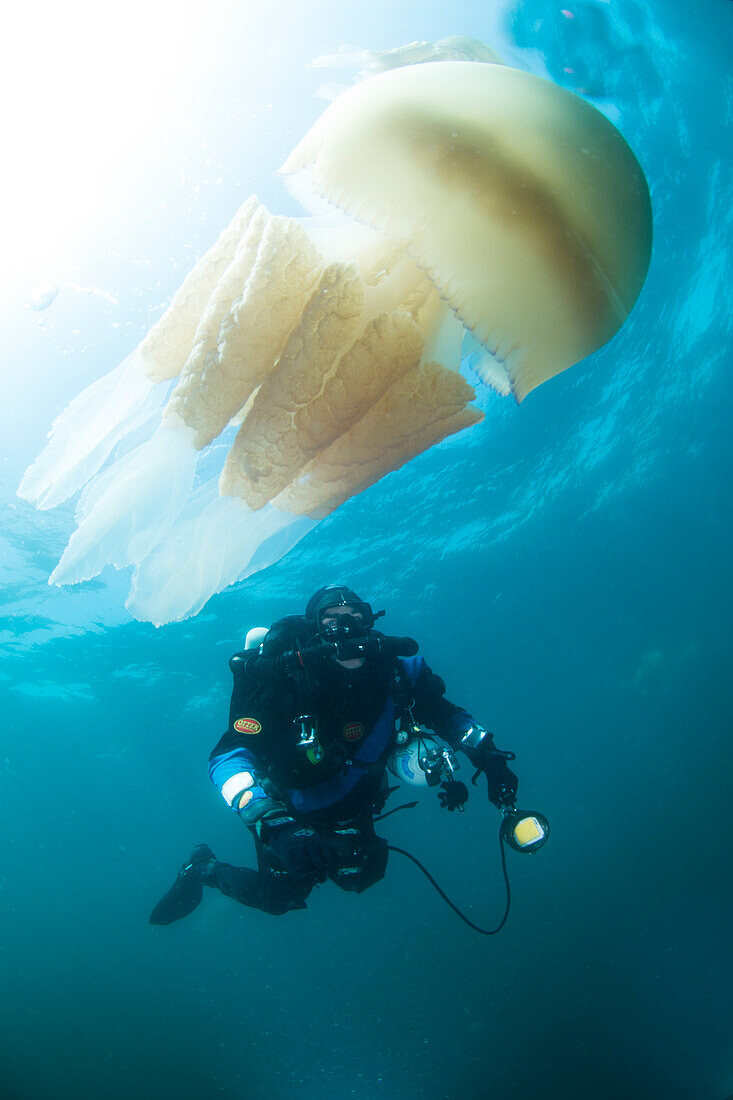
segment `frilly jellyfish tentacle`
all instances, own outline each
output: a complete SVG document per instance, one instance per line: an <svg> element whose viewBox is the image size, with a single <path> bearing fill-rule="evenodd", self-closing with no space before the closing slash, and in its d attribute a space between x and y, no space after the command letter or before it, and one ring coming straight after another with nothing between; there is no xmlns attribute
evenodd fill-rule
<svg viewBox="0 0 733 1100"><path fill-rule="evenodd" d="M136 350L113 371L93 383L74 399L53 424L48 445L26 472L18 490L19 496L43 509L53 508L75 493L97 473L119 442L142 425L165 401L168 389L154 384L176 379L191 349L200 317L220 278L233 259L238 244L260 206L253 196L240 208L232 222L190 272L163 315L155 324Z"/></svg>
<svg viewBox="0 0 733 1100"><path fill-rule="evenodd" d="M299 476L273 502L277 507L316 518L323 518L342 503L447 436L481 421L484 414L467 404L475 397L474 391L458 373L436 363L424 363L414 367L394 383L357 423L303 468Z"/></svg>
<svg viewBox="0 0 733 1100"><path fill-rule="evenodd" d="M230 224L220 235L216 242L194 266L174 296L164 314L153 326L140 345L140 350L148 376L155 381L171 380L176 378L192 349L200 320L220 280L234 260L240 244L247 236L252 222L259 216L262 209L255 196L251 196L240 208Z"/></svg>
<svg viewBox="0 0 733 1100"><path fill-rule="evenodd" d="M490 352L470 331L463 329L462 334L462 367L475 373L484 384L492 389L502 397L512 396L512 380L506 363Z"/></svg>
<svg viewBox="0 0 733 1100"><path fill-rule="evenodd" d="M53 584L75 583L95 577L108 564L120 568L141 560L165 534L185 504L194 480L196 461L192 430L170 419L163 422L149 441L131 452L101 474L96 484L92 482L80 505L79 524L49 582Z"/></svg>
<svg viewBox="0 0 733 1100"><path fill-rule="evenodd" d="M423 349L423 340L409 313L396 311L389 314L381 313L371 320L356 340L314 377L323 379L315 394L308 388L310 356L303 362L289 358L258 393L226 460L221 481L221 493L241 495L251 507L261 507L288 484L306 462L356 423L379 398L393 381L419 362Z"/></svg>
<svg viewBox="0 0 733 1100"><path fill-rule="evenodd" d="M396 381L419 364L427 339L432 354L444 354L455 368L459 363L462 326L429 285L423 272L384 242L375 248L374 234L360 232L340 241L341 247L353 248L357 237L362 247L354 262L312 263L323 273L299 312L299 321L279 356L241 414L242 426L226 460L220 482L222 497L213 499L211 486L196 493L168 534L137 567L128 607L134 615L160 622L193 614L213 593L284 555L315 523L316 519L271 506L270 499L299 477L306 464L356 424ZM336 241L308 231L331 256L339 249ZM472 414L468 421L452 422L444 434L478 418ZM465 386L463 402L474 394ZM405 308L382 309L403 302Z"/></svg>
<svg viewBox="0 0 733 1100"><path fill-rule="evenodd" d="M126 606L134 616L158 626L195 615L214 594L279 560L316 525L316 520L293 515L269 505L254 513L240 499L219 496L215 479L196 493L167 535L136 568Z"/></svg>
<svg viewBox="0 0 733 1100"><path fill-rule="evenodd" d="M114 370L88 387L72 401L54 422L47 445L23 476L17 495L43 509L49 509L61 503L76 492L100 469L119 441L146 421L165 399L165 392L157 389L143 371L140 355L133 353Z"/></svg>
<svg viewBox="0 0 733 1100"><path fill-rule="evenodd" d="M169 409L196 430L196 446L200 449L217 437L273 369L290 334L298 325L304 309L318 282L323 266L322 258L300 225L293 219L276 216L267 222L259 242L254 265L246 281L238 280L219 328L215 352L202 360L194 354L189 360L169 403Z"/></svg>

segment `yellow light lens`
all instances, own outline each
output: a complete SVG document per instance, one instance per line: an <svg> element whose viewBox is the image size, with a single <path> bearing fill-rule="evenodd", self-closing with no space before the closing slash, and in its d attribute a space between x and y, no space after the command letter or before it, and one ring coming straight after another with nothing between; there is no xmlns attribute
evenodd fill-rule
<svg viewBox="0 0 733 1100"><path fill-rule="evenodd" d="M538 821L535 817L530 816L522 819L515 825L513 832L516 840L520 846L524 847L544 837L544 830Z"/></svg>

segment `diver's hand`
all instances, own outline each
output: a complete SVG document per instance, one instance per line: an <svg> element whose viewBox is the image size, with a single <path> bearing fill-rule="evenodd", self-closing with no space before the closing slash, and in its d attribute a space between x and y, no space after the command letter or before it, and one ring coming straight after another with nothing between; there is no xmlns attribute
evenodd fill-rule
<svg viewBox="0 0 733 1100"><path fill-rule="evenodd" d="M463 782L454 780L441 782L441 789L438 793L438 797L441 807L446 808L451 812L455 810L464 811L466 802L468 798L469 793L467 788Z"/></svg>
<svg viewBox="0 0 733 1100"><path fill-rule="evenodd" d="M288 872L292 875L314 877L317 882L323 882L334 865L334 854L328 841L311 828L294 821L268 830L265 842L272 850Z"/></svg>
<svg viewBox="0 0 733 1100"><path fill-rule="evenodd" d="M487 778L489 800L499 808L514 805L518 788L518 776L508 767L507 759L514 759L513 754L504 752L495 748L492 743L482 751L475 754L472 761L477 769L471 781L475 785L480 774L485 774Z"/></svg>

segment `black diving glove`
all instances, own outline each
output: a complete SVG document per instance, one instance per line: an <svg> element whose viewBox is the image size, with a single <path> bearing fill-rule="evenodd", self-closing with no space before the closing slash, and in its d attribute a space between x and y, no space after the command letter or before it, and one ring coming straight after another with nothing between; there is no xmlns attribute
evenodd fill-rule
<svg viewBox="0 0 733 1100"><path fill-rule="evenodd" d="M335 856L331 846L326 839L307 826L292 821L288 823L269 828L262 839L267 844L289 873L301 877L314 877L317 882L324 882L335 863Z"/></svg>
<svg viewBox="0 0 733 1100"><path fill-rule="evenodd" d="M476 770L472 780L473 785L477 783L479 775L485 774L487 778L489 800L499 808L514 805L518 787L518 777L508 766L507 761L515 759L513 753L500 750L495 747L489 735L486 746L482 744L468 755Z"/></svg>
<svg viewBox="0 0 733 1100"><path fill-rule="evenodd" d="M469 793L467 788L463 782L454 780L441 782L441 789L438 793L439 804L442 808L446 808L451 812L455 810L464 811L466 802L468 798Z"/></svg>

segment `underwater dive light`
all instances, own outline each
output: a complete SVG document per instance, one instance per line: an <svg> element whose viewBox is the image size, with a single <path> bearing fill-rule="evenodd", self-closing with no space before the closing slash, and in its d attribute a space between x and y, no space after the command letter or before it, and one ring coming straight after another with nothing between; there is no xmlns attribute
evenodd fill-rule
<svg viewBox="0 0 733 1100"><path fill-rule="evenodd" d="M520 852L533 852L538 850L548 838L550 829L548 820L544 815L536 811L518 810L513 807L507 807L502 810L503 818L500 829L501 838L514 850Z"/></svg>

